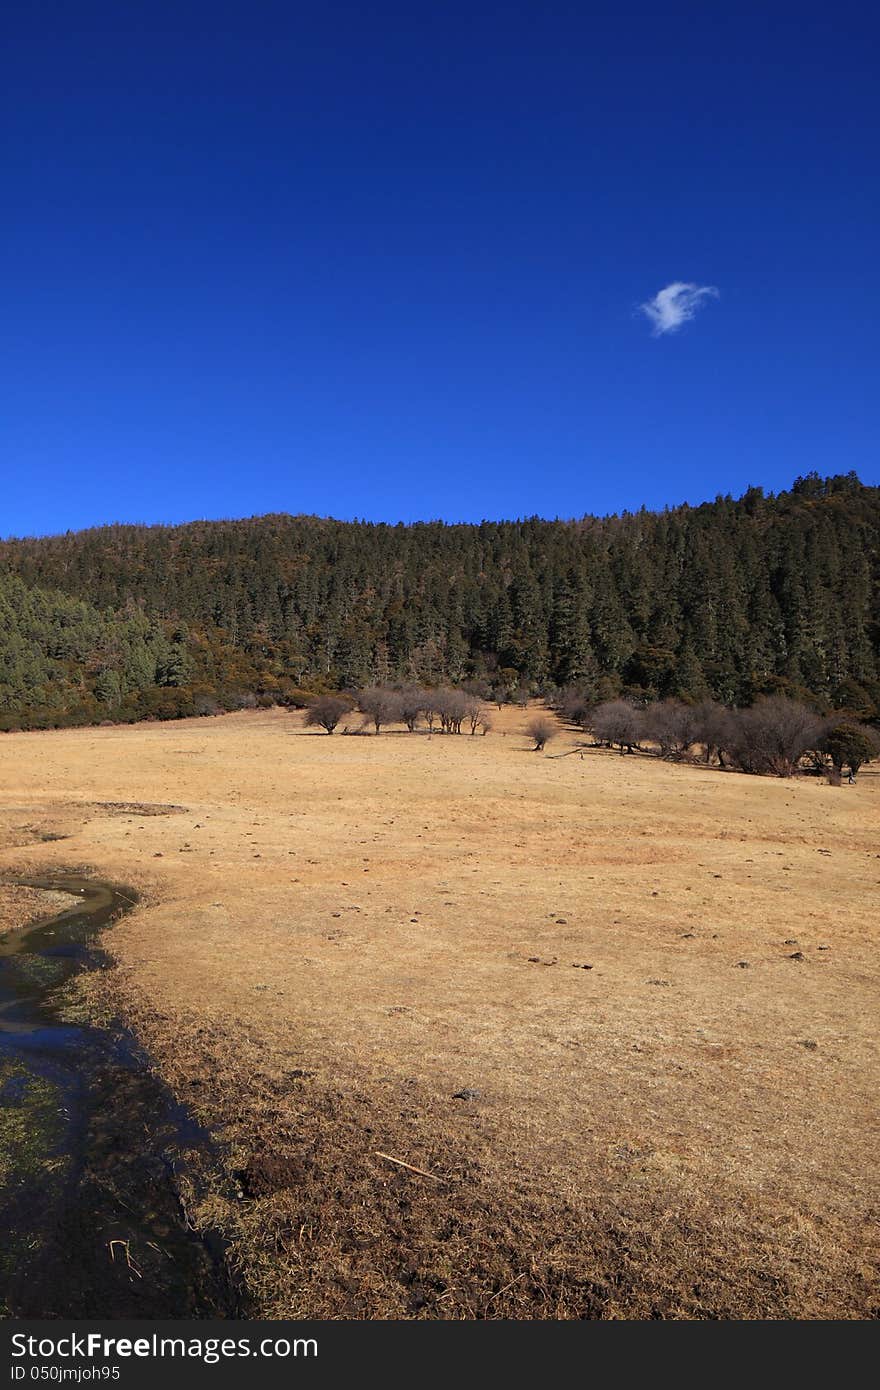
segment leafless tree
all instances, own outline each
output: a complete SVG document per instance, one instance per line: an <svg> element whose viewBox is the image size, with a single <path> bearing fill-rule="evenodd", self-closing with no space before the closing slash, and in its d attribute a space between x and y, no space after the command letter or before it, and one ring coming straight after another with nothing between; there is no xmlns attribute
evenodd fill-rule
<svg viewBox="0 0 880 1390"><path fill-rule="evenodd" d="M426 692L417 686L407 686L398 692L398 716L410 732L414 731L420 717L425 712Z"/></svg>
<svg viewBox="0 0 880 1390"><path fill-rule="evenodd" d="M492 688L487 680L480 678L468 679L463 683L462 688L466 694L477 698L478 700L483 701L490 699L492 694Z"/></svg>
<svg viewBox="0 0 880 1390"><path fill-rule="evenodd" d="M376 735L380 733L382 726L396 722L401 718L399 693L385 686L373 686L359 691L357 695L358 708L373 723Z"/></svg>
<svg viewBox="0 0 880 1390"><path fill-rule="evenodd" d="M729 749L734 735L734 713L724 706L712 700L705 700L694 706L692 712L695 741L703 746L706 764L716 759L721 767L725 767L726 761L730 759Z"/></svg>
<svg viewBox="0 0 880 1390"><path fill-rule="evenodd" d="M349 712L352 707L352 702L348 698L331 694L318 697L308 706L305 722L307 726L318 726L324 728L328 734L332 735L343 715Z"/></svg>
<svg viewBox="0 0 880 1390"><path fill-rule="evenodd" d="M620 748L621 753L632 752L639 742L643 727L643 713L626 700L616 699L601 704L593 711L590 722L595 737L600 743Z"/></svg>
<svg viewBox="0 0 880 1390"><path fill-rule="evenodd" d="M484 714L484 708L480 699L469 693L466 699L466 712L465 716L469 722L471 736L475 735L482 722Z"/></svg>
<svg viewBox="0 0 880 1390"><path fill-rule="evenodd" d="M467 713L468 698L461 690L445 687L436 692L434 700L443 732L449 734L460 734L462 723Z"/></svg>
<svg viewBox="0 0 880 1390"><path fill-rule="evenodd" d="M753 706L737 711L734 717L730 752L742 771L788 777L794 773L806 752L817 745L827 730L828 722L806 706L785 696L775 695L759 699Z"/></svg>
<svg viewBox="0 0 880 1390"><path fill-rule="evenodd" d="M530 719L525 728L526 736L535 741L534 751L543 751L547 743L554 738L557 732L557 727L554 720L546 715L536 715Z"/></svg>
<svg viewBox="0 0 880 1390"><path fill-rule="evenodd" d="M588 728L592 707L585 695L574 688L570 687L561 691L556 707L557 711L562 719L584 729Z"/></svg>
<svg viewBox="0 0 880 1390"><path fill-rule="evenodd" d="M661 756L665 758L680 759L686 756L698 738L696 721L693 708L677 700L669 699L649 705L644 712L644 737L657 743Z"/></svg>
<svg viewBox="0 0 880 1390"><path fill-rule="evenodd" d="M429 734L433 734L435 724L438 722L440 715L437 696L439 692L433 691L425 691L423 695L421 711L427 725Z"/></svg>

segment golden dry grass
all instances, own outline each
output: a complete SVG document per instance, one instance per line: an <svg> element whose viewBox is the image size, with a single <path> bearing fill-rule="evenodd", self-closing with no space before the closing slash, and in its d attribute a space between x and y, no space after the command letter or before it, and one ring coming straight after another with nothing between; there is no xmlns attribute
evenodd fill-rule
<svg viewBox="0 0 880 1390"><path fill-rule="evenodd" d="M172 724L6 736L0 742L0 863L6 871L80 867L142 888L145 902L104 937L119 967L85 986L116 1000L143 1035L164 1075L226 1141L226 1174L201 1212L226 1228L257 1311L270 1316L870 1316L876 1312L877 990L880 776L866 770L854 788L761 779L578 748L575 735L562 734L542 757L527 751L523 712L503 711L490 737L332 737L302 729L300 717L278 711ZM376 1156L381 1151L437 1175L435 1183Z"/></svg>

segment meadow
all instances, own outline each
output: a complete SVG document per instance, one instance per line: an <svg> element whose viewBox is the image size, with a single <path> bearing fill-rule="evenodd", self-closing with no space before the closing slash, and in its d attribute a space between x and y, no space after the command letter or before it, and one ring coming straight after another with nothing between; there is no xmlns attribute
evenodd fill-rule
<svg viewBox="0 0 880 1390"><path fill-rule="evenodd" d="M269 1317L860 1317L876 1315L877 987L880 773L868 766L852 787L830 787L822 778L765 778L591 748L587 736L565 729L537 755L522 732L531 712L505 707L485 738L390 731L357 737L305 728L302 714L272 710L177 722L8 734L0 745L0 924L14 927L41 910L42 895L7 880L77 870L139 889L140 905L102 936L115 968L82 977L73 1006L131 1022L159 1073L219 1139L186 1199L192 1221L221 1228L253 1314Z"/></svg>

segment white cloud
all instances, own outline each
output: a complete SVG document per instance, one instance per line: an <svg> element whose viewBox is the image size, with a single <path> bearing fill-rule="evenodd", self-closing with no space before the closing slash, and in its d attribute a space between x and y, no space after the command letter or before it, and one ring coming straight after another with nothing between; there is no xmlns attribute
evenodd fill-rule
<svg viewBox="0 0 880 1390"><path fill-rule="evenodd" d="M650 300L640 305L640 310L651 321L653 337L675 332L686 322L693 318L705 299L719 297L719 291L713 286L702 286L686 282L673 282L662 289Z"/></svg>

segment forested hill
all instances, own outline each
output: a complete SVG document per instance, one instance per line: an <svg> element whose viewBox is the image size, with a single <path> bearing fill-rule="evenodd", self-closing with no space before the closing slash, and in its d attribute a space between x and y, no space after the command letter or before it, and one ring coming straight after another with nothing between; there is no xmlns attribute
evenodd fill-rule
<svg viewBox="0 0 880 1390"><path fill-rule="evenodd" d="M509 692L575 685L593 699L625 692L746 703L763 690L787 690L868 713L880 700L880 493L851 474L825 479L810 474L776 497L751 488L741 499L602 519L401 525L354 523L284 515L168 527L112 526L54 537L0 542L0 710L38 722L190 712L286 692L396 680L478 682Z"/></svg>

